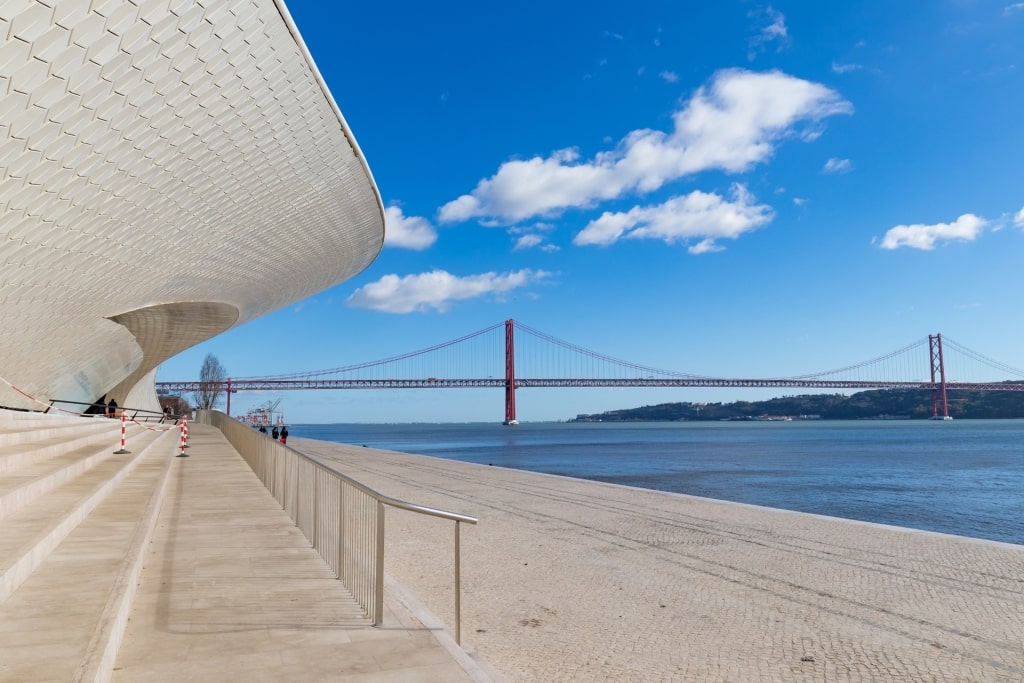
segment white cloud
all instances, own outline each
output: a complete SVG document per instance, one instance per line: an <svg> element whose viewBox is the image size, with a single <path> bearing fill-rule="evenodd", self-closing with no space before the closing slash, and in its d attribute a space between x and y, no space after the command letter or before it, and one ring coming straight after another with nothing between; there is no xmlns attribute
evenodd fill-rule
<svg viewBox="0 0 1024 683"><path fill-rule="evenodd" d="M880 248L892 250L902 247L908 247L925 250L934 249L936 242L945 243L956 240L963 241L974 241L988 222L984 219L972 214L963 214L954 223L942 223L931 225L916 224L895 226L887 231L880 244Z"/></svg>
<svg viewBox="0 0 1024 683"><path fill-rule="evenodd" d="M1008 16L1018 11L1024 11L1024 2L1018 2L1007 5L1004 9L1004 14Z"/></svg>
<svg viewBox="0 0 1024 683"><path fill-rule="evenodd" d="M385 209L385 246L401 247L416 250L423 250L431 246L437 240L437 233L429 221L424 218L415 216L405 216L401 208L395 204Z"/></svg>
<svg viewBox="0 0 1024 683"><path fill-rule="evenodd" d="M844 64L833 61L831 65L831 68L834 73L842 74L861 69L862 65L854 63Z"/></svg>
<svg viewBox="0 0 1024 683"><path fill-rule="evenodd" d="M691 254L722 250L715 240L734 239L770 221L774 215L771 207L755 204L753 196L741 185L735 184L732 189L733 201L726 200L718 194L695 191L687 195L676 197L660 205L634 208L627 212L607 212L587 225L574 239L574 244L607 246L621 239L659 239L670 245L677 242L695 243L688 248Z"/></svg>
<svg viewBox="0 0 1024 683"><path fill-rule="evenodd" d="M1017 227L1024 228L1024 208L1022 208L1016 215L1014 219L1014 223Z"/></svg>
<svg viewBox="0 0 1024 683"><path fill-rule="evenodd" d="M760 52L770 43L777 42L779 52L788 44L788 31L783 14L770 6L765 8L759 8L748 13L748 17L754 18L757 22L757 33L749 41L750 50L747 55L749 60L753 61Z"/></svg>
<svg viewBox="0 0 1024 683"><path fill-rule="evenodd" d="M528 234L520 237L515 243L514 250L526 249L540 245L543 241L543 237L536 234Z"/></svg>
<svg viewBox="0 0 1024 683"><path fill-rule="evenodd" d="M785 24L785 20L782 14L770 6L766 8L765 13L769 21L768 25L762 28L761 36L764 41L779 40L783 40L788 37L788 32Z"/></svg>
<svg viewBox="0 0 1024 683"><path fill-rule="evenodd" d="M394 274L387 275L356 290L346 301L348 306L392 313L407 313L432 309L443 313L456 301L471 299L491 295L499 295L524 286L541 281L550 275L547 271L525 269L517 271L500 274L492 272L462 277L455 276L443 270L435 270L430 272L402 277Z"/></svg>
<svg viewBox="0 0 1024 683"><path fill-rule="evenodd" d="M792 201L794 205L801 207L806 205L810 201L806 198L798 197L794 197Z"/></svg>
<svg viewBox="0 0 1024 683"><path fill-rule="evenodd" d="M669 83L675 83L679 81L679 76L676 72L672 71L664 70L659 74L661 78L665 81Z"/></svg>
<svg viewBox="0 0 1024 683"><path fill-rule="evenodd" d="M794 136L812 140L820 131L798 131L800 123L816 123L831 115L852 113L852 106L829 87L777 72L756 73L737 69L717 72L708 86L701 87L673 116L674 130L670 133L648 129L632 131L612 150L599 153L591 160L580 160L577 149L563 149L548 156L505 162L492 177L480 181L473 191L442 206L438 214L441 223L478 219L512 223L536 216L554 216L568 208L587 208L630 192L649 193L680 177L715 168L737 174L771 158L777 142Z"/></svg>
<svg viewBox="0 0 1024 683"><path fill-rule="evenodd" d="M853 169L853 164L849 159L829 158L826 162L823 168L823 173L834 174L847 173Z"/></svg>

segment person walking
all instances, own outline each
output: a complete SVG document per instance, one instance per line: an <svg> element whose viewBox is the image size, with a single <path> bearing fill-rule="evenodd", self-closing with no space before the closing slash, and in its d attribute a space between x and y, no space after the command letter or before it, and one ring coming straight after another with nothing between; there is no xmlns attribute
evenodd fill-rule
<svg viewBox="0 0 1024 683"><path fill-rule="evenodd" d="M280 441L282 444L286 444L288 435L288 430L286 426L282 426L280 434Z"/></svg>
<svg viewBox="0 0 1024 683"><path fill-rule="evenodd" d="M107 417L112 418L116 417L118 405L114 398L111 398L107 405Z"/></svg>
<svg viewBox="0 0 1024 683"><path fill-rule="evenodd" d="M271 438L275 441L279 439L279 432L277 426L273 426L271 433Z"/></svg>

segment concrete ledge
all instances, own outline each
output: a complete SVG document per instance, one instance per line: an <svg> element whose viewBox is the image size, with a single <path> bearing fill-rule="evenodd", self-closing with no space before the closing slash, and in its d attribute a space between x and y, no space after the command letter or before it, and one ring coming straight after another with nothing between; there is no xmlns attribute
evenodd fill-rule
<svg viewBox="0 0 1024 683"><path fill-rule="evenodd" d="M22 552L0 574L0 604L7 600L31 575L74 529L100 504L104 501L147 455L149 448L144 448L123 464L112 477L103 480L81 501L43 530L25 542Z"/></svg>
<svg viewBox="0 0 1024 683"><path fill-rule="evenodd" d="M169 452L164 457L166 462L158 483L135 532L132 543L114 583L93 637L88 646L85 657L73 680L77 683L108 683L111 679L117 655L122 642L143 567L144 551L152 539L161 507L166 496L171 462L178 450L176 441L172 438ZM152 448L166 447L168 438L164 433Z"/></svg>

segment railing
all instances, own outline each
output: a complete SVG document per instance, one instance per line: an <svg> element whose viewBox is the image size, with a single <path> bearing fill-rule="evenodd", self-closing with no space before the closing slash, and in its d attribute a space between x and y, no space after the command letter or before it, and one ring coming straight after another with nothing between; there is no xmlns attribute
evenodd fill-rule
<svg viewBox="0 0 1024 683"><path fill-rule="evenodd" d="M63 413L71 413L84 416L99 417L107 417L107 405L103 403L90 403L78 401L59 399L50 399L48 408L41 412L47 414L54 409ZM168 422L176 424L180 416L162 412L138 408L125 407L116 408L118 419L122 413L126 415L128 420L138 422ZM60 405L86 406L81 410L73 411L62 409Z"/></svg>
<svg viewBox="0 0 1024 683"><path fill-rule="evenodd" d="M385 496L298 451L280 443L218 411L197 410L197 421L217 427L245 460L307 538L338 579L342 581L375 625L380 625L383 615L384 573L385 505L454 521L455 641L461 643L460 523L477 524L477 518L405 502Z"/></svg>

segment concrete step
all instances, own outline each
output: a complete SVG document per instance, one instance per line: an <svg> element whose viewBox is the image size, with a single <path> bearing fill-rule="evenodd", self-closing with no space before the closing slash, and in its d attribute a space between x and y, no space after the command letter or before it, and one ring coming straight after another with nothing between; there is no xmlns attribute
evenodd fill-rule
<svg viewBox="0 0 1024 683"><path fill-rule="evenodd" d="M0 520L15 512L39 497L69 481L112 456L120 449L120 436L116 444L111 444L106 432L61 440L49 439L35 450L29 450L23 444L15 454L7 454L3 461L7 467L0 468ZM136 426L130 431L132 445L139 439L144 443L152 440L148 432Z"/></svg>
<svg viewBox="0 0 1024 683"><path fill-rule="evenodd" d="M25 445L30 446L55 439L66 439L71 435L80 435L101 433L120 434L120 422L112 420L73 419L65 418L58 422L39 422L22 420L16 423L0 423L0 453Z"/></svg>
<svg viewBox="0 0 1024 683"><path fill-rule="evenodd" d="M177 450L177 432L149 432L139 438L132 454L114 456L37 500L0 523L4 569L5 598L0 605L0 682L99 680L85 677L85 672L100 671L94 663L110 659L109 650L116 652L118 625L126 619L141 567L142 551L152 529L170 462Z"/></svg>
<svg viewBox="0 0 1024 683"><path fill-rule="evenodd" d="M147 434L137 440L137 448L133 454L115 455L106 449L101 453L83 458L79 462L95 458L99 461L48 492L26 503L0 523L0 605L4 602L31 574L57 546L131 471L160 437L159 433ZM66 469L75 469L76 463L70 463Z"/></svg>
<svg viewBox="0 0 1024 683"><path fill-rule="evenodd" d="M55 411L48 413L7 410L0 409L0 428L13 425L22 426L37 426L66 424L72 421L84 422L92 420L104 416L100 415L91 415L85 416L68 414Z"/></svg>
<svg viewBox="0 0 1024 683"><path fill-rule="evenodd" d="M33 465L81 448L94 448L98 449L102 446L110 445L112 451L120 447L120 429L116 435L112 432L102 432L78 434L74 433L43 439L36 442L0 448L0 476L11 475Z"/></svg>

